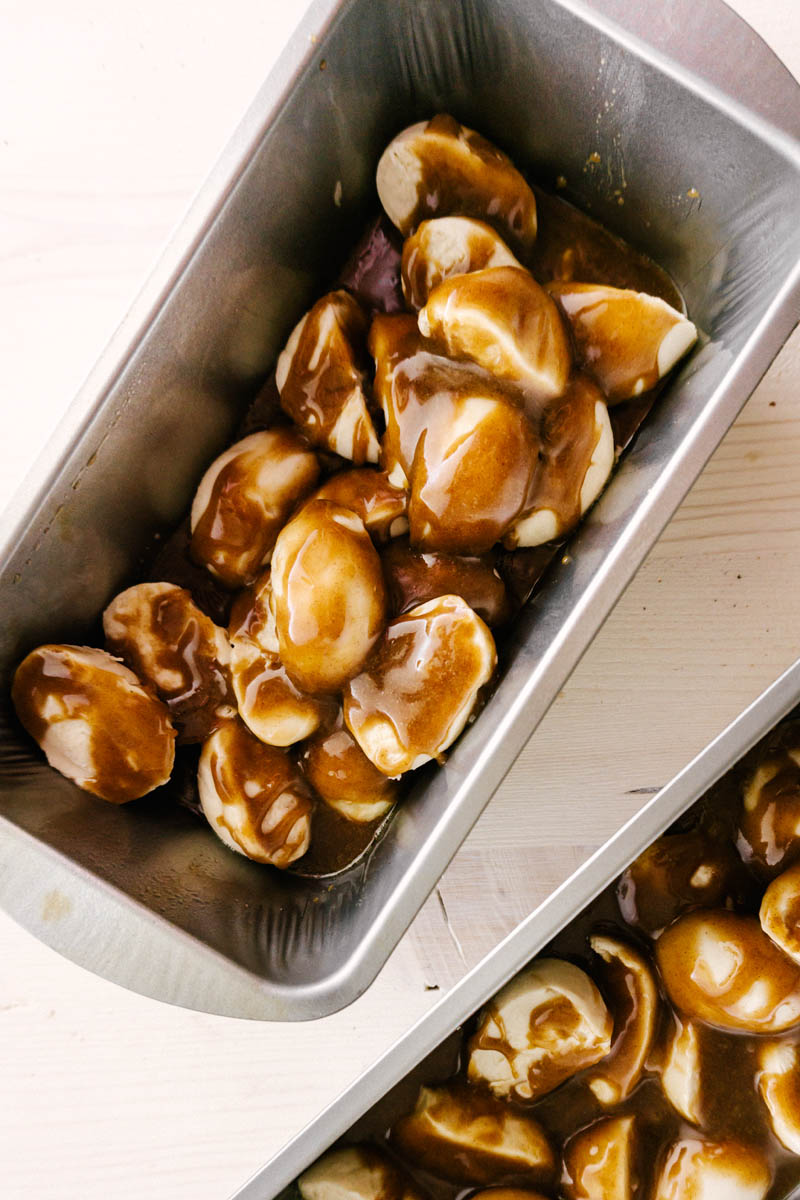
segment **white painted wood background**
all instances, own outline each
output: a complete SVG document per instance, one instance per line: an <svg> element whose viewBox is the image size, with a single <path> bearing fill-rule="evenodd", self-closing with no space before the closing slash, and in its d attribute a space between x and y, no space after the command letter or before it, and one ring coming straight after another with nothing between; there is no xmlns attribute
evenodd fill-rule
<svg viewBox="0 0 800 1200"><path fill-rule="evenodd" d="M0 914L0 1196L5 1200L210 1200L223 1199L430 1005L453 981L643 802L639 789L661 785L800 653L800 334L796 333L768 373L449 870L372 989L350 1009L324 1021L289 1027L224 1019L172 1009L105 983L63 960ZM307 5L269 0L141 0L127 7L101 0L0 0L0 352L4 425L0 446L0 504L6 503L135 293L153 259ZM735 0L734 5L800 75L800 12L796 0ZM563 823L563 801L578 794L585 799L579 828Z"/></svg>

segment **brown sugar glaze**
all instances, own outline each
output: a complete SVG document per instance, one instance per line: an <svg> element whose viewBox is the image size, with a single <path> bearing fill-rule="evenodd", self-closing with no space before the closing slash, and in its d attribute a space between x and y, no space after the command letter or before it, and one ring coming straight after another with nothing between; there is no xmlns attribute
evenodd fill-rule
<svg viewBox="0 0 800 1200"><path fill-rule="evenodd" d="M331 728L324 729L307 741L303 759L306 776L320 796L333 802L358 801L368 805L372 802L393 802L398 789L398 782L383 775L363 753L344 723L340 712Z"/></svg>
<svg viewBox="0 0 800 1200"><path fill-rule="evenodd" d="M209 498L198 519L191 536L191 549L198 563L209 563L225 587L238 588L251 583L265 563L279 533L293 510L294 496L288 501L286 491L267 500L258 488L259 473L263 466L259 449L246 446L222 466L214 479ZM318 466L301 434L292 427L276 431L273 440L289 455L293 455L297 461L297 477L306 493L315 485L318 474Z"/></svg>
<svg viewBox="0 0 800 1200"><path fill-rule="evenodd" d="M281 532L272 561L273 608L281 658L293 683L309 694L336 694L362 667L385 625L387 603L385 584L378 554L360 519L349 510L326 500L314 500L303 506Z"/></svg>
<svg viewBox="0 0 800 1200"><path fill-rule="evenodd" d="M391 727L412 762L418 754L438 758L437 747L447 744L448 727L454 716L448 700L462 701L481 674L484 662L479 619L458 600L445 596L428 612L413 611L397 618L388 625L363 671L348 683L344 692L344 714L348 725L358 739L379 720ZM384 763L376 759L379 769L384 770Z"/></svg>
<svg viewBox="0 0 800 1200"><path fill-rule="evenodd" d="M409 216L403 233L409 233L424 219L456 213L482 219L496 228L498 233L510 242L514 250L530 245L537 223L536 208L524 179L505 154L475 131L466 129L449 115L439 114L427 123L426 132L437 134L437 142L419 150L423 178L415 209ZM472 152L468 164L447 152L448 143L457 150L459 140ZM492 199L487 214L487 196L491 192ZM454 168L455 160L463 164Z"/></svg>
<svg viewBox="0 0 800 1200"><path fill-rule="evenodd" d="M407 506L407 497L405 491L391 485L385 472L366 467L353 470L346 470L332 476L312 494L312 499L324 499L343 506L356 513L372 536L381 541L391 537L393 527L405 517Z"/></svg>
<svg viewBox="0 0 800 1200"><path fill-rule="evenodd" d="M279 716L286 718L297 713L310 722L323 719L330 702L324 697L319 698L305 694L294 685L278 657L254 652L248 661L241 665L234 663L236 685L243 696L247 713L255 722Z"/></svg>
<svg viewBox="0 0 800 1200"><path fill-rule="evenodd" d="M645 291L661 297L682 311L684 301L667 275L657 265L559 197L534 187L538 211L538 236L531 250L523 254L517 244L511 247L541 284L551 279L577 279ZM345 287L358 298L369 313L406 313L400 279L403 238L383 215L370 222L333 286ZM350 822L325 805L318 805L314 815L311 848L301 861L289 868L302 874L324 876L340 871L357 861L391 817L361 825ZM193 562L189 553L188 521L183 523L148 563L143 574L145 579L170 581L190 589L196 603L218 623L226 626L233 596L208 571ZM508 625L541 580L552 560L560 553L564 540L538 547L508 551L496 546L491 555L492 566L505 584L504 623ZM285 424L273 372L265 382L236 431L237 439L257 430ZM660 387L609 410L616 446L620 452L629 444L659 394ZM320 455L324 470L338 470L347 465L333 455ZM195 809L196 804L191 795L184 795L181 802ZM503 662L503 635L497 640L501 667ZM406 789L414 782L409 778L399 785Z"/></svg>
<svg viewBox="0 0 800 1200"><path fill-rule="evenodd" d="M535 420L541 408L541 402L562 397L571 366L570 334L554 299L533 278L529 271L518 265L502 265L448 277L433 290L420 317L420 329L443 345L452 358L477 363L491 373L494 378L511 382L521 389L521 399L525 411Z"/></svg>
<svg viewBox="0 0 800 1200"><path fill-rule="evenodd" d="M240 485L243 477L243 463L238 459L233 459L221 469L214 482L209 504L200 519L192 535L192 543L206 561L215 562L219 557L217 549L220 542L227 548L235 544L240 550L242 559L247 559L250 568L254 573L262 563L264 547L253 540L252 533L260 518L260 506L250 502ZM235 578L227 579L224 567L220 561L217 567L219 574L233 586L239 581ZM218 513L224 511L224 521L219 521Z"/></svg>
<svg viewBox="0 0 800 1200"><path fill-rule="evenodd" d="M800 1182L800 1158L784 1148L772 1133L766 1108L760 1100L755 1083L758 1047L764 1040L753 1034L727 1032L700 1022L702 1125L694 1126L677 1113L663 1093L658 1072L659 1056L674 1017L656 969L653 941L624 921L618 901L622 875L572 920L536 957L563 957L584 968L600 989L616 1020L615 1029L631 1015L627 1008L616 1005L603 962L590 951L589 938L599 932L633 947L650 966L659 987L659 1005L654 1042L641 1079L625 1100L603 1107L590 1090L587 1083L600 1066L580 1072L537 1101L523 1103L504 1101L512 1110L532 1116L544 1128L558 1156L571 1135L603 1118L629 1115L635 1117L636 1167L641 1183L634 1200L648 1200L667 1145L679 1138L706 1137L716 1140L733 1139L762 1150L775 1172L766 1200L784 1200ZM667 833L696 838L697 846L712 845L719 860L726 863L735 852L734 843L741 812L741 783L769 742L769 736L685 813ZM486 1107L486 1091L465 1081L467 1048L475 1034L478 1013L462 1027L460 1046L454 1049L449 1069L441 1065L435 1078L414 1077L422 1085L439 1086L449 1078L476 1114ZM422 1190L436 1200L460 1200L465 1190L425 1171L394 1144L390 1127L380 1145L413 1175ZM737 913L756 915L767 879L757 864L741 864L741 876L731 882L726 894ZM399 1091L407 1108L386 1107L396 1125L413 1103L413 1092L404 1083ZM497 1175L484 1184L525 1186L525 1178ZM799 1026L778 1036L780 1041L800 1046ZM687 845L681 840L676 848L679 874L684 868ZM558 1196L557 1172L541 1190L548 1196ZM499 1039L494 1038L490 1048L503 1050ZM705 897L707 903L719 903L719 895Z"/></svg>
<svg viewBox="0 0 800 1200"><path fill-rule="evenodd" d="M710 913L697 910L664 931L658 939L656 955L663 983L672 1003L693 1019L710 1021L735 1031L752 1031L764 1034L780 1034L800 1023L800 966L781 951L762 929L758 917L717 910ZM723 979L710 966L706 943L710 936L723 947L727 969ZM753 994L759 980L758 997Z"/></svg>
<svg viewBox="0 0 800 1200"><path fill-rule="evenodd" d="M597 1052L576 1047L571 1054L554 1057L559 1040L572 1037L580 1027L580 1016L573 1004L563 996L553 996L530 1010L530 1036L535 1037L539 1027L545 1026L548 1034L542 1058L528 1067L527 1080L532 1096L537 1097L554 1089L566 1078L582 1068L593 1064L597 1059ZM484 1011L498 1032L492 1035L482 1028L477 1029L468 1045L469 1054L475 1051L494 1051L509 1059L513 1057L501 1012L493 1001L488 1001ZM483 1089L477 1088L479 1095Z"/></svg>
<svg viewBox="0 0 800 1200"><path fill-rule="evenodd" d="M581 489L584 475L598 442L598 433L595 418L595 403L604 401L602 392L583 374L575 373L561 402L544 410L540 426L541 440L539 468L523 511L547 509L555 513L561 529L572 529L581 516Z"/></svg>
<svg viewBox="0 0 800 1200"><path fill-rule="evenodd" d="M503 626L511 616L511 607L506 586L495 566L497 554L458 556L437 552L426 552L412 549L404 537L392 540L382 551L381 556L393 616L399 615L427 601L446 594L458 594L491 627Z"/></svg>
<svg viewBox="0 0 800 1200"><path fill-rule="evenodd" d="M518 1124L516 1112L458 1080L451 1083L445 1092L433 1088L428 1094L426 1109L435 1123L443 1119L459 1140L448 1155L442 1156L436 1138L429 1136L427 1123L420 1125L414 1116L396 1121L390 1133L392 1143L403 1160L424 1164L457 1185L489 1185L497 1179L499 1159L503 1178L517 1179L529 1186L543 1183L552 1175L555 1165L551 1149L542 1131L535 1126L526 1128L523 1156L503 1144L502 1132L497 1128L498 1121ZM456 1099L458 1120L451 1125L447 1118L453 1111L450 1097Z"/></svg>
<svg viewBox="0 0 800 1200"><path fill-rule="evenodd" d="M166 749L175 737L166 706L138 684L135 688L111 672L76 662L72 656L66 662L59 646L43 645L27 656L15 673L12 698L19 719L34 739L40 743L53 723L78 717L88 725L90 732L89 746L93 773L83 788L113 803L125 803L144 794L164 781ZM121 727L127 732L124 746L116 734ZM59 717L52 716L54 707Z"/></svg>
<svg viewBox="0 0 800 1200"><path fill-rule="evenodd" d="M437 347L418 332L413 315L380 316L372 324L369 347L376 359L375 391L388 418L383 448L390 477L398 466L410 483L409 520L412 541L419 549L478 555L492 549L512 521L523 512L533 492L542 448L535 427L521 407L519 392L474 364L451 361L437 352ZM466 421L470 431L455 437L453 431L464 427L464 414L474 405L482 414L477 421Z"/></svg>
<svg viewBox="0 0 800 1200"><path fill-rule="evenodd" d="M637 294L610 290L597 285L552 282L546 289L569 320L577 362L601 382L610 406L650 388L658 382L661 374L661 344L677 320L670 308L651 303L643 306Z"/></svg>
<svg viewBox="0 0 800 1200"><path fill-rule="evenodd" d="M270 569L266 568L249 587L243 589L236 594L229 608L228 625L228 633L232 641L237 637L245 636L258 642L263 638L277 642L277 635L268 606L269 600L267 584L270 579Z"/></svg>
<svg viewBox="0 0 800 1200"><path fill-rule="evenodd" d="M202 742L225 718L225 708L235 705L228 671L217 662L213 629L204 613L198 611L186 589L179 592L168 592L156 598L151 608L151 621L147 632L152 665L160 678L166 675L180 681L168 690L160 687L160 697L166 705L178 733L179 743ZM108 651L123 659L140 679L147 680L149 661L142 655L135 629L105 638Z"/></svg>
<svg viewBox="0 0 800 1200"><path fill-rule="evenodd" d="M787 755L777 751L770 756L767 764L776 766L775 774L761 788L757 804L743 819L739 842L740 852L759 861L764 869L773 872L780 871L798 858L800 848L797 844L797 836L800 829L800 765Z"/></svg>
<svg viewBox="0 0 800 1200"><path fill-rule="evenodd" d="M409 306L416 311L423 307L430 293L445 277L440 269L433 268L424 251L428 239L424 236L428 225L424 224L413 235L407 238L403 246L401 265L401 280L405 297ZM484 222L468 218L473 224L466 242L465 258L473 271L500 264L515 265L517 261L496 233Z"/></svg>
<svg viewBox="0 0 800 1200"><path fill-rule="evenodd" d="M733 896L743 873L741 863L731 845L713 839L698 828L688 832L670 835L668 845L663 839L643 853L622 875L618 889L618 898L621 912L626 921L651 935L656 935L672 922L681 909L699 903L708 906L722 905L728 896ZM692 881L696 863L701 858L711 869L700 887ZM649 873L650 885L647 890L639 885L644 871ZM653 879L658 880L658 887L653 886Z"/></svg>
<svg viewBox="0 0 800 1200"><path fill-rule="evenodd" d="M780 881L771 888L767 901L767 913L771 906L778 905L778 915L773 914L768 920L770 935L776 938L780 937L782 946L796 961L800 961L800 865L796 861L782 873Z"/></svg>
<svg viewBox="0 0 800 1200"><path fill-rule="evenodd" d="M364 373L353 359L351 346L363 345L367 329L366 314L347 292L339 291L324 297L314 305L305 320L281 395L281 406L304 433L312 445L324 447L328 444L344 401L355 390L360 389ZM370 441L369 431L364 423L359 422L354 435L352 458L355 465L362 465L367 459ZM314 351L323 342L326 350L319 354ZM327 323L332 327L326 336L324 327Z"/></svg>
<svg viewBox="0 0 800 1200"><path fill-rule="evenodd" d="M421 549L461 554L486 553L496 544L509 524L523 511L537 467L538 450L535 432L522 410L509 403L492 398L492 408L469 433L454 440L452 431L470 404L455 391L448 396L437 395L436 410L417 446L411 478L412 490L409 505L409 525L412 542Z"/></svg>
<svg viewBox="0 0 800 1200"><path fill-rule="evenodd" d="M218 732L223 752L213 751L210 761L211 776L223 805L244 806L246 823L240 833L226 823L222 815L217 817L218 823L226 826L231 836L243 849L252 842L258 842L266 862L283 851L295 825L313 812L313 802L309 788L296 764L284 750L266 745L250 733L239 719L227 722ZM274 802L286 795L292 796L292 802L278 822L264 824ZM241 786L242 779L252 786L246 789ZM235 770L231 770L231 762L235 762Z"/></svg>
<svg viewBox="0 0 800 1200"><path fill-rule="evenodd" d="M604 991L609 1009L614 1015L614 1028L610 1051L589 1074L590 1087L603 1103L618 1103L629 1095L638 1082L649 1050L657 1004L647 962L628 939L617 944L623 953L603 960L597 976ZM599 957L602 946L592 945Z"/></svg>
<svg viewBox="0 0 800 1200"><path fill-rule="evenodd" d="M520 407L518 392L475 365L452 361L438 353L435 346L418 332L414 316L406 314L380 317L372 323L369 344L376 361L375 392L388 416L383 448L388 472L399 466L413 487L408 516L414 542L428 523L436 543L423 548L476 554L492 548L510 522L522 511L535 474L539 446L534 428ZM452 446L452 433L466 405L476 396L488 413L466 437L471 453L465 457Z"/></svg>

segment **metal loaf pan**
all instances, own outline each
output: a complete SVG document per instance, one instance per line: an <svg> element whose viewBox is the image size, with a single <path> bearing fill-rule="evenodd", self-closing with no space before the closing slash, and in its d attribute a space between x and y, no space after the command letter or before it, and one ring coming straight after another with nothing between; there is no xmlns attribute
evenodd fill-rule
<svg viewBox="0 0 800 1200"><path fill-rule="evenodd" d="M355 1141L370 1137L379 1138L397 1118L412 1108L420 1085L437 1081L450 1073L460 1028L644 850L701 797L786 715L800 706L800 659L790 668L540 906L521 923L400 1040L234 1194L231 1200L273 1200L342 1136ZM298 1196L293 1189L282 1200Z"/></svg>
<svg viewBox="0 0 800 1200"><path fill-rule="evenodd" d="M0 704L0 891L7 910L43 940L106 977L156 998L222 1014L277 1019L317 1018L352 1001L373 979L794 324L800 312L800 106L797 85L757 38L717 0L698 6L676 0L666 21L661 0L642 0L635 18L650 25L657 51L576 0L319 0L256 100L153 276L36 468L1 530ZM39 641L92 639L103 604L132 576L145 546L179 520L208 461L220 450L296 319L341 263L374 204L374 168L386 140L407 123L443 109L483 131L544 184L566 175L570 197L658 260L677 280L706 339L659 401L601 501L516 626L507 669L493 698L441 770L425 773L376 846L352 871L322 884L255 866L229 853L193 816L162 793L122 809L100 804L48 770L7 709L7 687L15 662ZM726 86L737 77L749 109L707 81ZM663 55L691 62L705 80Z"/></svg>

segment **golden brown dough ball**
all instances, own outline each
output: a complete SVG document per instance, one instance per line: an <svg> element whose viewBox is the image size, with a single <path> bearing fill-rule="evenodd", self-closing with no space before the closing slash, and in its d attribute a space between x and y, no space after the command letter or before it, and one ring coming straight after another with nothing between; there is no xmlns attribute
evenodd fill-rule
<svg viewBox="0 0 800 1200"><path fill-rule="evenodd" d="M46 644L30 652L16 670L12 687L12 699L19 719L44 752L50 765L83 789L109 802L120 804L143 796L167 781L173 768L175 732L164 704L144 688L133 672L105 651L86 647Z"/></svg>

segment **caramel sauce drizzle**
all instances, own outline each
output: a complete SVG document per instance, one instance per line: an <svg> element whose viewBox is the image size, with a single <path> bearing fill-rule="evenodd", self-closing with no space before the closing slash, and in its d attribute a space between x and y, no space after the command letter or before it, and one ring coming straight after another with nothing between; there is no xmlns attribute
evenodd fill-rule
<svg viewBox="0 0 800 1200"><path fill-rule="evenodd" d="M519 1183L544 1183L553 1175L555 1164L553 1152L544 1133L533 1117L459 1080L451 1080L441 1089L433 1088L419 1098L417 1109L395 1123L389 1134L390 1145L403 1156L404 1164L412 1163L440 1180L472 1187L479 1185ZM526 1190L519 1195L537 1200L538 1194Z"/></svg>
<svg viewBox="0 0 800 1200"><path fill-rule="evenodd" d="M247 854L253 854L248 839L260 843L267 861L281 855L297 822L312 815L313 805L310 792L299 769L284 750L267 745L254 737L238 719L227 723L216 735L223 738L224 751L211 755L211 771L214 783L224 804L245 809L246 821L243 831L227 824L223 813L218 819ZM293 801L279 821L272 826L268 820L274 801L289 794Z"/></svg>
<svg viewBox="0 0 800 1200"><path fill-rule="evenodd" d="M463 413L467 418L471 397L455 389L438 394L417 444L412 473L412 491L409 506L410 541L418 547L459 554L479 554L489 551L524 510L536 472L539 446L536 431L519 406L494 396L492 411L455 438L453 432Z"/></svg>
<svg viewBox="0 0 800 1200"><path fill-rule="evenodd" d="M217 659L214 624L194 604L188 590L182 589L178 592L171 591L155 598L150 608L151 622L146 630L131 630L128 635L106 637L107 649L125 661L141 680L149 679L168 709L179 732L179 741L186 743L203 741L225 718L220 709L234 704L228 670ZM174 687L164 686L163 679L168 676L178 676L180 682ZM146 638L147 648L142 652L141 637Z"/></svg>
<svg viewBox="0 0 800 1200"><path fill-rule="evenodd" d="M772 872L800 858L800 766L785 751L780 757L770 756L764 766L777 765L777 772L762 787L753 812L743 812L740 827L740 847Z"/></svg>
<svg viewBox="0 0 800 1200"><path fill-rule="evenodd" d="M369 337L377 361L376 388L388 420L383 443L384 464L388 471L398 462L412 482L412 499L409 509L412 543L454 553L482 553L498 542L518 517L542 508L554 511L562 529L571 529L581 516L581 488L599 437L594 406L605 398L599 388L583 374L574 375L563 397L542 407L534 425L523 412L524 391L502 384L471 364L453 362L432 352L409 317L376 317ZM499 401L498 417L464 443L465 453L452 445L451 433L463 402L473 395ZM433 531L426 536L420 531L429 524Z"/></svg>
<svg viewBox="0 0 800 1200"><path fill-rule="evenodd" d="M421 167L416 204L402 232L409 233L424 219L455 214L484 220L515 245L524 247L531 243L536 226L536 200L530 187L505 154L475 131L465 129L449 115L439 114L427 123L425 132L436 136L430 142L420 139L416 148ZM471 158L465 161L458 143L468 147Z"/></svg>
<svg viewBox="0 0 800 1200"><path fill-rule="evenodd" d="M506 586L495 565L496 556L489 554L482 556L457 556L444 553L413 550L406 539L393 539L382 551L381 558L389 592L393 616L400 615L420 604L446 594L458 595L491 627L502 625L511 616L511 605Z"/></svg>
<svg viewBox="0 0 800 1200"><path fill-rule="evenodd" d="M575 374L564 396L543 409L539 426L539 463L524 509L524 514L543 509L554 511L561 530L570 530L582 516L581 488L599 438L595 415L596 404L604 399L602 392L586 376Z"/></svg>
<svg viewBox="0 0 800 1200"><path fill-rule="evenodd" d="M654 842L620 877L617 894L620 910L626 922L654 936L673 921L679 912L698 906L717 906L738 895L742 871L732 847L711 838L700 829L667 835ZM696 878L698 867L705 868L704 875Z"/></svg>
<svg viewBox="0 0 800 1200"><path fill-rule="evenodd" d="M232 573L228 566L228 559L234 554L244 574L254 573L262 564L280 529L280 523L276 520L264 523L262 505L249 488L252 467L251 456L244 454L230 460L221 468L214 482L209 501L192 534L192 553L199 562L212 564L218 577L233 588L241 585L240 571Z"/></svg>
<svg viewBox="0 0 800 1200"><path fill-rule="evenodd" d="M255 657L248 665L238 669L239 684L245 696L245 707L249 716L256 720L283 715L299 714L319 721L331 703L324 698L310 696L296 687L277 656L262 654Z"/></svg>
<svg viewBox="0 0 800 1200"><path fill-rule="evenodd" d="M268 607L270 568L266 568L251 585L236 593L231 608L228 623L228 632L231 640L237 637L246 636L258 642L260 635L273 623Z"/></svg>
<svg viewBox="0 0 800 1200"><path fill-rule="evenodd" d="M548 290L570 321L573 340L579 364L589 373L597 373L605 388L610 404L629 397L631 381L638 380L638 392L652 389L659 381L658 353L662 339L674 323L674 318L661 308L642 304L636 295L621 294L611 298L602 286L552 283ZM598 368L602 359L602 372Z"/></svg>
<svg viewBox="0 0 800 1200"><path fill-rule="evenodd" d="M656 960L673 1004L680 1010L714 1024L709 1012L724 1014L731 1028L747 1030L748 1023L756 1033L783 1032L792 1025L800 1025L800 967L781 951L762 930L757 918L730 913L726 910L713 910L706 916L699 912L691 913L662 934L656 945ZM723 980L709 979L697 957L700 947L695 936L682 934L687 925L702 921L711 936L715 938L731 967ZM751 993L756 980L761 980L766 989L755 1006ZM776 1031L774 1022L782 1022Z"/></svg>
<svg viewBox="0 0 800 1200"><path fill-rule="evenodd" d="M627 942L624 947L634 966L613 955L602 967L601 980L614 1021L613 1039L609 1053L595 1066L593 1078L615 1102L627 1097L640 1078L651 1044L657 999L651 1000L651 993L656 986L647 961Z"/></svg>
<svg viewBox="0 0 800 1200"><path fill-rule="evenodd" d="M472 628L465 628L464 615L440 609L422 615L407 614L390 623L361 673L351 681L346 692L346 718L351 728L369 724L376 715L385 718L393 726L400 741L413 757L424 752L436 756L439 746L445 742L452 714L452 698L460 696L481 670L482 661Z"/></svg>
<svg viewBox="0 0 800 1200"><path fill-rule="evenodd" d="M365 467L336 473L314 492L311 499L325 499L347 508L358 516L372 535L381 538L389 538L392 524L407 513L407 494L405 490L392 485L384 471Z"/></svg>
<svg viewBox="0 0 800 1200"><path fill-rule="evenodd" d="M335 693L358 671L383 630L386 611L385 585L377 553L362 524L353 529L354 514L327 500L313 500L305 506L283 532L274 560L273 577L276 624L282 661L297 686L310 693Z"/></svg>
<svg viewBox="0 0 800 1200"><path fill-rule="evenodd" d="M596 1059L596 1055L587 1054L577 1049L569 1055L559 1051L558 1039L569 1037L580 1027L581 1018L575 1007L566 997L555 995L531 1010L529 1023L528 1048L540 1046L543 1051L541 1058L528 1064L527 1077L534 1098L549 1091L571 1075ZM511 1044L499 1007L491 1001L483 1009L485 1016L469 1043L468 1054L478 1050L494 1051L506 1059L512 1074L518 1055L525 1052ZM493 1023L498 1033L487 1032ZM547 1030L546 1040L541 1039L544 1026Z"/></svg>
<svg viewBox="0 0 800 1200"><path fill-rule="evenodd" d="M89 752L93 774L81 787L102 798L120 804L139 797L163 781L168 755L171 760L174 734L166 707L142 688L135 688L115 674L65 655L59 645L44 645L29 654L16 671L12 688L12 698L18 717L28 732L40 745L53 723L78 718L90 731Z"/></svg>
<svg viewBox="0 0 800 1200"><path fill-rule="evenodd" d="M312 307L305 321L280 397L282 409L305 433L311 443L318 446L329 446L342 410L353 393L361 391L365 373L359 369L358 362L363 355L367 326L367 316L357 300L345 291L336 291L325 296ZM370 427L361 420L356 426L353 444L352 460L358 466L366 461L370 442Z"/></svg>
<svg viewBox="0 0 800 1200"><path fill-rule="evenodd" d="M435 353L418 332L413 317L376 317L370 333L370 346L377 362L375 386L386 416L386 431L383 441L383 466L390 473L397 462L413 485L409 514L412 544L453 553L481 553L491 548L525 506L539 459L536 432L521 408L519 392L471 364L454 362ZM472 400L491 404L491 410L477 425L455 438L453 432Z"/></svg>
<svg viewBox="0 0 800 1200"><path fill-rule="evenodd" d="M306 775L312 785L322 796L333 800L362 801L367 802L391 797L397 790L397 783L383 775L364 754L342 720L340 710L333 728L316 735L309 741L303 754L303 763Z"/></svg>
<svg viewBox="0 0 800 1200"><path fill-rule="evenodd" d="M431 271L431 264L423 251L422 242L425 226L422 231L418 229L414 234L406 239L403 248L401 263L401 276L404 294L412 308L417 310L423 307L430 293L446 276L439 271ZM493 229L477 221L464 242L464 255L460 267L465 259L470 272L481 270L495 264L498 253L498 239ZM500 239L501 248L505 245Z"/></svg>
<svg viewBox="0 0 800 1200"><path fill-rule="evenodd" d="M263 465L261 456L254 450L246 449L226 462L216 475L208 502L191 534L191 552L196 561L210 565L225 586L237 588L252 581L267 560L277 537L300 497L294 495L267 496L258 486L259 470ZM303 465L300 496L309 492L316 482L319 470L299 433L290 429L275 429L276 444L290 454L307 455Z"/></svg>

